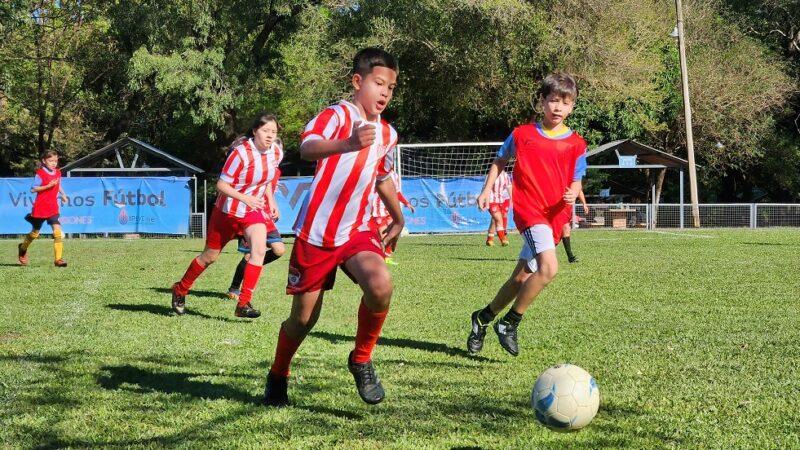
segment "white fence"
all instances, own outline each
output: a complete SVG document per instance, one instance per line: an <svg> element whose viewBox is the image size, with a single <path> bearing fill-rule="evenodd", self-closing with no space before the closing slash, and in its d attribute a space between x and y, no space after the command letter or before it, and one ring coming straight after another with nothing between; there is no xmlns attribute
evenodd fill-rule
<svg viewBox="0 0 800 450"><path fill-rule="evenodd" d="M690 204L681 205L677 204L629 204L589 204L589 214L584 213L582 205L576 205L575 209L580 227L610 229L623 229L688 228L692 226L692 208ZM701 228L729 228L800 227L800 204L699 204L700 224Z"/></svg>

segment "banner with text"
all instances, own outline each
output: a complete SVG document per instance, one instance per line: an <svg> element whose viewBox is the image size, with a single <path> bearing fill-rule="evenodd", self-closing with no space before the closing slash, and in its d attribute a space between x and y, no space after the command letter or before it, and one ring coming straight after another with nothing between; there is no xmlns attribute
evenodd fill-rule
<svg viewBox="0 0 800 450"><path fill-rule="evenodd" d="M131 233L188 234L190 211L190 196L189 177L148 177L140 178L106 177L99 178L81 177L70 178L62 177L62 187L68 197L68 202L60 202L60 222L65 233ZM30 231L31 225L23 219L31 210L36 194L31 192L32 178L0 178L0 218L0 234L22 234ZM49 233L49 228L46 224L42 232Z"/></svg>

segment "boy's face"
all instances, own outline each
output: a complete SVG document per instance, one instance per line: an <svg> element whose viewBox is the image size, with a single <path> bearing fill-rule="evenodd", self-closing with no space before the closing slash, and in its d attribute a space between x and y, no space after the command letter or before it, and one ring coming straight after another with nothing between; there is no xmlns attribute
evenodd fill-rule
<svg viewBox="0 0 800 450"><path fill-rule="evenodd" d="M363 77L359 74L354 75L352 81L355 91L355 101L361 105L364 109L368 120L375 120L385 109L388 105L392 97L395 88L397 84L397 71L386 67L375 66L370 73Z"/></svg>
<svg viewBox="0 0 800 450"><path fill-rule="evenodd" d="M43 159L43 162L46 168L53 170L57 168L58 166L58 161L59 159L57 155L54 155L47 158Z"/></svg>
<svg viewBox="0 0 800 450"><path fill-rule="evenodd" d="M257 129L253 130L253 140L259 150L264 151L268 150L272 144L277 139L278 131L277 122L269 121Z"/></svg>
<svg viewBox="0 0 800 450"><path fill-rule="evenodd" d="M574 99L570 97L552 93L545 97L542 102L544 113L544 119L545 125L549 128L553 128L562 124L567 117L571 114L574 106Z"/></svg>

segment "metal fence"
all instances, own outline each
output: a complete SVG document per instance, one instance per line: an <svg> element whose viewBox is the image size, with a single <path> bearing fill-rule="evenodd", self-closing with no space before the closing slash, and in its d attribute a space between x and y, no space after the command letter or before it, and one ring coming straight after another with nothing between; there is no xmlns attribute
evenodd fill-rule
<svg viewBox="0 0 800 450"><path fill-rule="evenodd" d="M582 205L575 205L579 228L624 229L687 228L692 226L692 212L691 205L667 204L588 204L589 214L584 212ZM702 228L751 228L784 227L800 227L800 204L699 204L700 224Z"/></svg>

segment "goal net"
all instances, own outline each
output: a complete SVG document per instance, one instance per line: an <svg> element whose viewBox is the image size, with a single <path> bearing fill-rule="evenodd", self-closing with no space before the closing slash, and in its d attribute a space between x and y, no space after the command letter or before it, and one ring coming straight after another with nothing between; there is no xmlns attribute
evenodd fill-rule
<svg viewBox="0 0 800 450"><path fill-rule="evenodd" d="M483 232L487 229L490 219L489 213L480 211L477 207L477 198L482 188L487 173L502 142L481 142L477 143L398 144L395 157L395 167L401 179L401 190L416 209L415 213L406 212L406 223L411 233L419 233ZM513 166L513 161L506 167L509 172Z"/></svg>

